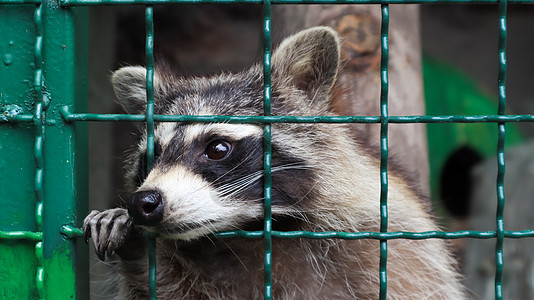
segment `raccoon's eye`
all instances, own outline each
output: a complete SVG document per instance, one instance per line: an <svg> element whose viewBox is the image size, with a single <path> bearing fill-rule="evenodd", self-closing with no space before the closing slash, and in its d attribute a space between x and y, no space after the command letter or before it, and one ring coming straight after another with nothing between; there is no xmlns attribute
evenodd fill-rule
<svg viewBox="0 0 534 300"><path fill-rule="evenodd" d="M230 151L231 149L231 144L228 142L220 140L219 140L209 143L205 150L204 155L208 158L214 160L220 160L226 157Z"/></svg>

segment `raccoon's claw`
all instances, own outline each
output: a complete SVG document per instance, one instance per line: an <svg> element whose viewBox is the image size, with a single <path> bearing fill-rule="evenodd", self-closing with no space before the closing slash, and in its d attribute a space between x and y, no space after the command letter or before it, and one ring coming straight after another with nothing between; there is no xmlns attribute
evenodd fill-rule
<svg viewBox="0 0 534 300"><path fill-rule="evenodd" d="M126 210L122 208L115 208L101 212L94 210L84 219L84 236L87 242L89 237L92 238L97 255L100 260L104 261L107 253L108 257L119 248L123 245L133 225L133 223Z"/></svg>
<svg viewBox="0 0 534 300"><path fill-rule="evenodd" d="M84 222L83 235L86 243L88 243L89 237L91 236L91 232L90 231L91 227L87 225L89 221L101 212L94 210L90 212L90 213L84 220Z"/></svg>

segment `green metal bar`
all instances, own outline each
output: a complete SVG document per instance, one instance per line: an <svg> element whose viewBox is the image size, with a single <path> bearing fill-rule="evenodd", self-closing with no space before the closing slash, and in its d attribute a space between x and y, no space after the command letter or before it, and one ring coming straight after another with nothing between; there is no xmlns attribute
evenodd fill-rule
<svg viewBox="0 0 534 300"><path fill-rule="evenodd" d="M498 123L497 167L497 199L496 226L497 236L495 253L496 263L495 286L495 300L503 300L503 279L504 257L503 251L504 243L504 222L503 218L505 203L504 183L505 173L505 156L504 152L505 142L505 123ZM507 0L501 0L499 6L499 37L498 48L499 62L498 85L499 98L498 115L504 115L506 108L506 73L507 69L506 58L507 26L506 16L507 14Z"/></svg>
<svg viewBox="0 0 534 300"><path fill-rule="evenodd" d="M380 198L380 232L384 233L388 231L388 142L388 128L389 124L388 103L389 81L388 69L389 65L389 6L386 4L381 6L381 65L380 69L381 81L381 91L380 96L381 118L380 143L381 150L380 161L380 179L381 183ZM387 261L388 249L387 240L380 240L380 255L379 272L380 286L379 299L385 300L387 296Z"/></svg>
<svg viewBox="0 0 534 300"><path fill-rule="evenodd" d="M263 145L264 157L264 172L263 176L264 182L264 299L268 300L272 299L272 221L271 198L272 181L271 172L271 124L268 123L264 125L264 141ZM264 116L271 116L271 35L271 4L270 0L263 1L263 69L264 87L263 96Z"/></svg>
<svg viewBox="0 0 534 300"><path fill-rule="evenodd" d="M34 185L36 206L35 213L36 227L37 231L41 231L43 223L42 213L44 197L43 183L44 177L44 160L43 153L45 129L45 114L48 104L42 92L42 81L43 77L42 60L43 34L42 9L42 5L40 4L35 8L34 19L35 29L36 35L34 51L34 63L35 67L33 88L35 97L34 100L35 104L34 121L35 134L34 151L35 170ZM43 253L42 243L35 248L37 260L37 264L36 285L39 299L44 299L44 280Z"/></svg>
<svg viewBox="0 0 534 300"><path fill-rule="evenodd" d="M42 262L45 272L38 272L37 278L42 281L40 298L53 299L75 299L88 290L88 275L87 246L72 239L65 239L60 230L64 225L79 226L81 211L87 212L87 133L86 123L65 124L58 111L63 105L86 111L87 101L87 8L60 8L55 0L44 0L42 6L43 39L42 44L43 77L47 82L41 86L43 101L43 105L49 106L46 116L46 120L54 120L53 124L46 122L46 136L43 147L45 157L43 179L43 243L35 251L42 249Z"/></svg>
<svg viewBox="0 0 534 300"><path fill-rule="evenodd" d="M496 231L461 231L451 232L437 231L415 232L356 232L352 233L338 232L307 232L301 231L285 232L273 231L273 236L283 238L308 238L321 239L328 238L351 239L372 239L383 240L402 239L419 240L435 238L444 239L451 239L470 238L485 239L494 238L498 235ZM534 237L534 230L526 230L524 231L504 231L504 238L525 238Z"/></svg>
<svg viewBox="0 0 534 300"><path fill-rule="evenodd" d="M442 4L446 3L451 4L498 4L500 0L273 0L271 4L438 4L436 3ZM176 3L192 3L196 4L205 3L217 3L221 4L244 3L261 4L264 0L60 0L60 6L81 6L104 5L123 5L127 4L150 5ZM533 0L510 0L509 4L524 4L533 3ZM9 2L14 0L1 0Z"/></svg>
<svg viewBox="0 0 534 300"><path fill-rule="evenodd" d="M42 298L42 293L45 289L44 282L44 269L43 267L39 267L37 268L36 281L36 287L39 293L39 298ZM37 259L37 261L42 262L43 260L43 252L44 254L43 247L43 243L44 242L40 241L36 243L35 248L35 255Z"/></svg>
<svg viewBox="0 0 534 300"><path fill-rule="evenodd" d="M154 146L155 142L154 131L154 60L154 31L153 10L153 6L147 6L145 10L146 42L146 88L147 100L146 114L147 146L147 150L146 154L147 158L147 171L149 172L152 168L154 161ZM156 242L155 238L151 237L148 240L149 279L149 293L150 299L155 300L157 299L156 275Z"/></svg>
<svg viewBox="0 0 534 300"><path fill-rule="evenodd" d="M456 231L448 232L444 231L402 232L394 231L384 233L380 232L335 232L331 231L323 232L293 231L272 231L272 236L279 238L299 238L322 239L327 238L350 239L376 239L380 240L403 239L420 240L436 238L443 239L456 239L467 238L488 239L497 237L497 231L466 231ZM38 232L12 231L0 231L0 239L11 240L19 240L38 241L42 240L42 233ZM237 237L256 238L263 238L264 231L241 231L228 231L213 233L212 236L219 238L233 238ZM534 230L530 230L514 231L504 230L503 233L504 238L529 238L534 237ZM75 239L83 236L83 229L70 226L63 226L61 232L66 238ZM146 236L152 236L147 233ZM155 234L154 237L159 237Z"/></svg>
<svg viewBox="0 0 534 300"><path fill-rule="evenodd" d="M0 231L0 240L4 239L7 240L20 240L37 241L41 241L42 239L42 232L20 231Z"/></svg>
<svg viewBox="0 0 534 300"><path fill-rule="evenodd" d="M79 238L83 237L83 229L79 228L70 225L66 225L61 227L60 232L63 235L67 238L73 239L74 238Z"/></svg>
<svg viewBox="0 0 534 300"><path fill-rule="evenodd" d="M37 5L41 4L41 1L37 0L0 0L0 5L15 5L28 4L32 4Z"/></svg>
<svg viewBox="0 0 534 300"><path fill-rule="evenodd" d="M0 124L3 123L28 123L33 122L33 116L31 115L0 115Z"/></svg>
<svg viewBox="0 0 534 300"><path fill-rule="evenodd" d="M461 239L465 238L490 239L497 237L497 231L456 231L452 232L438 231L412 232L323 232L295 231L272 231L272 236L279 238L291 238L330 239L334 238L341 239L369 239L384 240L401 239L420 240L436 238L441 239ZM220 238L232 238L236 237L259 238L263 238L263 231L229 231L225 232L214 233L213 236ZM504 238L530 238L534 237L534 230L526 230L522 231L504 231Z"/></svg>
<svg viewBox="0 0 534 300"><path fill-rule="evenodd" d="M259 124L270 123L381 123L381 116L235 116L213 115L203 116L181 115L154 115L154 121L159 122L190 122L205 123L217 122L232 123L255 123ZM407 124L408 123L479 123L534 122L534 115L523 114L525 115L475 115L465 116L457 115L435 116L388 116L389 123ZM142 122L146 121L146 115L108 114L70 113L68 107L62 107L60 112L66 122L85 121L96 121L103 122L114 121Z"/></svg>

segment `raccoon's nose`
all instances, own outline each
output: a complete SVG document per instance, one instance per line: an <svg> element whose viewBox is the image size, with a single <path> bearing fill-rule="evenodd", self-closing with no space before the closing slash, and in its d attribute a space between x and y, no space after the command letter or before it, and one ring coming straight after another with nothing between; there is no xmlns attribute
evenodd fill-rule
<svg viewBox="0 0 534 300"><path fill-rule="evenodd" d="M147 191L142 191L134 193L130 196L127 202L127 206L129 215L133 218L134 223L138 225L147 225L149 226L156 225L162 220L163 216L164 208L164 204L162 196L159 191L153 190Z"/></svg>

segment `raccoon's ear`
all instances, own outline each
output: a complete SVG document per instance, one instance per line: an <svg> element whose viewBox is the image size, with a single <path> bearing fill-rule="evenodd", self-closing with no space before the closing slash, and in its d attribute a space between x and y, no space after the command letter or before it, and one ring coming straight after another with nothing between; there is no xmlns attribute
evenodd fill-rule
<svg viewBox="0 0 534 300"><path fill-rule="evenodd" d="M318 95L323 99L327 100L326 96L335 82L338 71L340 59L340 42L337 33L332 29L328 27L313 27L302 31L284 40L274 52L272 57L273 77L277 80L284 81L288 80L298 88L306 92L311 99L317 100Z"/></svg>
<svg viewBox="0 0 534 300"><path fill-rule="evenodd" d="M141 114L146 108L146 70L144 67L136 66L127 66L129 67L124 67L114 72L112 76L112 83L115 94L117 98L117 102L121 105L125 112L129 114Z"/></svg>

